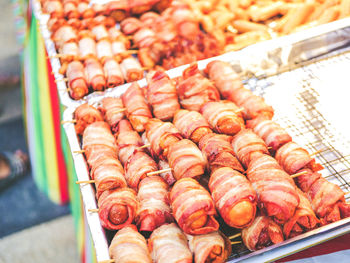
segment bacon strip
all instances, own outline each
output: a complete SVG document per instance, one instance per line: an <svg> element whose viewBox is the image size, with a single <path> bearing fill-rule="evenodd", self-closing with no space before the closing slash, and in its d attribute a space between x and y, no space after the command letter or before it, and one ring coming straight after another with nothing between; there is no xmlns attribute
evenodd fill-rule
<svg viewBox="0 0 350 263"><path fill-rule="evenodd" d="M143 93L139 86L135 81L122 96L123 103L126 108L126 114L134 129L138 132L142 132L145 130L144 126L152 116L148 105L144 98Z"/></svg>
<svg viewBox="0 0 350 263"><path fill-rule="evenodd" d="M232 227L239 228L243 228L249 226L254 220L256 212L257 198L256 193L251 184L242 174L228 167L224 167L218 169L212 173L208 185L215 204L220 214L226 223Z"/></svg>
<svg viewBox="0 0 350 263"><path fill-rule="evenodd" d="M76 120L75 129L75 130L78 135L82 135L86 127L92 123L98 121L103 121L103 117L101 113L94 107L88 104L89 103L85 103L79 106L78 106L74 113L74 119Z"/></svg>
<svg viewBox="0 0 350 263"><path fill-rule="evenodd" d="M305 168L309 168L315 172L324 169L321 165L315 163L315 159L310 157L309 153L303 148L298 145L294 142L289 142L281 147L276 153L275 157L278 162L283 168L286 172L290 174L294 174L301 169Z"/></svg>
<svg viewBox="0 0 350 263"><path fill-rule="evenodd" d="M99 214L102 226L107 229L112 230L117 230L122 228L132 223L134 219L139 206L136 195L135 191L129 188L117 188L119 189L105 191L101 194L98 200Z"/></svg>
<svg viewBox="0 0 350 263"><path fill-rule="evenodd" d="M176 127L181 133L184 137L191 140L196 143L198 143L203 136L212 132L208 123L203 116L199 113L195 111L191 111L183 110L182 109L178 111L175 114L173 122Z"/></svg>
<svg viewBox="0 0 350 263"><path fill-rule="evenodd" d="M234 103L240 107L243 107L244 109L243 113L244 119L253 119L261 115L262 115L269 119L272 119L274 112L273 108L265 103L264 99L254 94L249 90L243 87L232 90L230 97L229 95L229 100L233 101Z"/></svg>
<svg viewBox="0 0 350 263"><path fill-rule="evenodd" d="M85 60L85 69L87 78L87 82L90 87L95 91L101 91L105 89L106 85L106 81L104 75L103 69L100 63L96 59L90 58Z"/></svg>
<svg viewBox="0 0 350 263"><path fill-rule="evenodd" d="M122 100L120 98L116 98L106 97L101 100L101 107L100 109L103 114L106 121L110 126L113 132L117 132L117 126L119 122L123 119L125 115L123 111L121 111L124 107Z"/></svg>
<svg viewBox="0 0 350 263"><path fill-rule="evenodd" d="M124 165L137 148L143 145L142 141L138 133L132 129L130 122L127 120L121 120L118 125L117 142L118 149L119 159L122 163Z"/></svg>
<svg viewBox="0 0 350 263"><path fill-rule="evenodd" d="M108 39L102 39L104 40L100 40L96 45L96 49L97 57L103 66L105 64L106 60L111 59L113 56L112 48L111 43Z"/></svg>
<svg viewBox="0 0 350 263"><path fill-rule="evenodd" d="M229 101L219 101L215 102L208 102L203 105L200 110L201 113L208 122L213 130L219 133L223 133L229 135L233 135L237 133L242 129L244 129L244 121L238 107L233 103Z"/></svg>
<svg viewBox="0 0 350 263"><path fill-rule="evenodd" d="M182 178L175 183L170 193L170 198L174 216L179 226L185 233L194 235L211 233L218 230L219 226L218 222L215 220L214 216L216 216L216 211L214 203L210 195L198 182L191 178Z"/></svg>
<svg viewBox="0 0 350 263"><path fill-rule="evenodd" d="M128 225L123 228L116 233L109 247L109 251L110 257L119 263L140 262L151 263L152 261L148 249L146 239L139 233L134 225Z"/></svg>
<svg viewBox="0 0 350 263"><path fill-rule="evenodd" d="M254 157L261 154L267 154L269 153L267 147L262 139L256 135L253 131L249 129L244 129L246 130L242 130L237 134L233 137L232 144L234 151L236 156L243 165L244 167L248 167L249 164Z"/></svg>
<svg viewBox="0 0 350 263"><path fill-rule="evenodd" d="M70 96L74 99L80 99L87 95L89 91L86 79L84 67L82 63L78 61L72 61L70 64L69 62L66 73L68 79L68 83Z"/></svg>
<svg viewBox="0 0 350 263"><path fill-rule="evenodd" d="M182 178L190 177L191 178L198 178L204 174L207 165L207 161L201 152L198 148L192 141L185 139L179 141L172 144L169 149L167 157L168 159L169 165L172 169L174 177L178 180Z"/></svg>
<svg viewBox="0 0 350 263"><path fill-rule="evenodd" d="M166 160L169 149L170 146L176 142L182 139L182 138L179 132L173 124L169 122L163 122L160 120L154 118L149 120L145 125L146 131L146 135L151 145L151 153L154 158L159 158L163 160Z"/></svg>
<svg viewBox="0 0 350 263"><path fill-rule="evenodd" d="M267 215L272 217L277 223L285 223L293 216L296 209L299 204L299 199L293 179L285 172L281 169L275 168L277 163L270 155L262 155L251 161L247 172L247 176L258 195L259 199L259 204L262 210L266 212ZM269 167L272 162L271 168Z"/></svg>
<svg viewBox="0 0 350 263"><path fill-rule="evenodd" d="M79 58L79 50L78 46L76 42L65 42L60 50L60 54L62 54L61 62L63 63L66 62L70 62L74 60L78 60Z"/></svg>
<svg viewBox="0 0 350 263"><path fill-rule="evenodd" d="M131 82L139 80L143 78L143 70L140 64L137 60L137 59L131 56L132 57L125 58L121 63L121 68L123 73L124 79L126 79L127 82Z"/></svg>
<svg viewBox="0 0 350 263"><path fill-rule="evenodd" d="M107 30L104 24L99 24L92 27L91 31L93 34L97 42L98 41L110 38Z"/></svg>
<svg viewBox="0 0 350 263"><path fill-rule="evenodd" d="M295 213L292 218L287 221L284 225L283 230L284 235L286 238L293 237L313 229L320 223L316 216L313 210L309 201L303 192L299 189L296 190L299 196L300 201Z"/></svg>
<svg viewBox="0 0 350 263"><path fill-rule="evenodd" d="M197 263L217 262L217 263L221 262L225 262L228 257L231 253L231 246L230 242L227 237L217 231L208 234L191 236L193 235L186 235L188 240L190 250L194 255L195 259L193 260Z"/></svg>
<svg viewBox="0 0 350 263"><path fill-rule="evenodd" d="M283 233L281 227L277 224L270 218L266 216L257 216L252 225L242 230L242 238L243 242L247 248L251 251L255 251L271 245L272 244L276 244L281 242L284 240Z"/></svg>
<svg viewBox="0 0 350 263"><path fill-rule="evenodd" d="M64 25L57 29L53 35L53 37L52 38L55 43L57 48L60 49L63 45L64 43L69 42L77 41L78 39L76 32L76 31L73 27L68 25Z"/></svg>
<svg viewBox="0 0 350 263"><path fill-rule="evenodd" d="M84 131L83 136L83 149L87 151L89 147L93 147L97 145L101 145L109 147L116 152L117 152L117 147L115 141L115 139L111 133L109 125L105 122L101 121L97 121L87 126Z"/></svg>
<svg viewBox="0 0 350 263"><path fill-rule="evenodd" d="M155 230L153 232L148 241L149 248L153 261L159 263L173 263L177 262L186 263L192 263L192 254L188 247L187 240L185 234L181 230L175 223L163 225Z"/></svg>
<svg viewBox="0 0 350 263"><path fill-rule="evenodd" d="M134 17L130 17L125 19L120 23L120 25L122 32L128 35L136 33L142 26L142 24L139 19L138 19Z"/></svg>
<svg viewBox="0 0 350 263"><path fill-rule="evenodd" d="M82 37L81 38L78 43L79 47L79 55L82 60L84 60L90 58L96 58L97 56L96 43L92 36L91 35L90 31L82 31L78 34Z"/></svg>
<svg viewBox="0 0 350 263"><path fill-rule="evenodd" d="M129 158L125 164L124 169L125 167L125 176L129 187L130 187L136 190L138 189L140 181L146 177L148 172L153 172L158 170L157 164L155 162L149 155L142 151L138 151L136 150Z"/></svg>
<svg viewBox="0 0 350 263"><path fill-rule="evenodd" d="M147 81L148 83L146 100L149 102L153 109L153 115L157 118L164 121L173 119L175 112L180 109L180 105L178 101L176 90L175 86L167 74L161 71L152 71L147 74Z"/></svg>
<svg viewBox="0 0 350 263"><path fill-rule="evenodd" d="M210 80L214 81L215 85L220 92L221 95L226 99L228 99L233 91L238 88L242 87L243 85L237 74L233 69L229 63L217 60L210 62L207 66L205 71L206 71L209 76Z"/></svg>
<svg viewBox="0 0 350 263"><path fill-rule="evenodd" d="M139 227L140 231L152 231L164 224L173 222L174 220L171 213L169 195L169 186L161 177L157 176L150 176L152 177L147 177L142 180L139 185L139 190L137 196L140 203L140 207L137 213L136 219L136 223Z"/></svg>
<svg viewBox="0 0 350 263"><path fill-rule="evenodd" d="M199 147L204 155L205 155L209 163L211 172L213 172L217 169L221 167L229 167L240 172L244 172L244 169L235 156L234 150L231 145L232 138L228 136L224 135L220 135L212 133L203 136L199 143Z"/></svg>
<svg viewBox="0 0 350 263"><path fill-rule="evenodd" d="M177 88L178 92L179 100L182 107L189 110L199 111L202 105L207 102L212 101L218 101L220 98L220 94L212 83L206 78L202 75L198 69L198 64L194 63L183 72L183 80L179 84Z"/></svg>
<svg viewBox="0 0 350 263"><path fill-rule="evenodd" d="M120 66L116 61L116 60L112 58L108 58L110 59L105 60L104 65L104 70L106 81L107 88L112 88L120 85L124 83L124 80L122 72Z"/></svg>
<svg viewBox="0 0 350 263"><path fill-rule="evenodd" d="M292 139L291 137L280 125L273 121L268 119L264 116L260 116L252 120L247 121L247 128L250 128L264 140L267 146L271 148L274 151L278 150L280 147L289 142L293 140Z"/></svg>

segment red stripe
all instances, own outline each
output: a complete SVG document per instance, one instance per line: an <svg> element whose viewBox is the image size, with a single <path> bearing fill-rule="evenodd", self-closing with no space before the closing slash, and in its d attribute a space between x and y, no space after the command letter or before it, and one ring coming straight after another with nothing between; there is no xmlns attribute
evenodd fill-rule
<svg viewBox="0 0 350 263"><path fill-rule="evenodd" d="M300 252L276 261L277 262L286 262L294 260L302 259L307 258L319 256L336 252L343 250L350 249L350 234L347 234L342 236L321 244L310 248Z"/></svg>
<svg viewBox="0 0 350 263"><path fill-rule="evenodd" d="M68 184L68 180L67 169L66 165L61 144L62 143L61 138L61 131L60 127L61 123L59 97L58 99L57 86L53 74L51 74L52 70L51 64L49 59L47 59L48 81L50 93L51 102L51 106L53 121L55 137L54 138L56 145L57 157L57 161L60 191L61 203L65 203L69 201ZM48 56L46 52L46 57Z"/></svg>

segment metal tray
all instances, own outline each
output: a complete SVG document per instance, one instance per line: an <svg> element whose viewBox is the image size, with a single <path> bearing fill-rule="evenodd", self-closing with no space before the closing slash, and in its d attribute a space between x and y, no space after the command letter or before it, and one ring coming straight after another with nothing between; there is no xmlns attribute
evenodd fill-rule
<svg viewBox="0 0 350 263"><path fill-rule="evenodd" d="M311 152L321 151L314 157L326 168L320 172L328 180L339 185L346 192L350 191L350 125L344 119L345 115L340 113L350 112L350 106L346 101L350 97L346 92L347 78L342 69L348 68L350 61L350 54L347 46L333 54L303 66L291 70L278 73L281 68L275 68L268 77L260 67L255 67L256 71L249 71L248 75L243 75L245 86L264 98L275 110L275 120L288 131L295 141ZM242 245L234 245L232 254L228 262L272 261L331 239L346 233L350 232L350 217L287 240L279 244L254 252L250 252ZM108 233L102 229L97 213L89 213L87 209L96 208L93 186L89 185L80 185L83 201L88 222L95 246L98 261L109 259L108 252ZM69 140L77 174L79 180L89 180L89 175L83 155L72 152L80 149L79 142L72 123L65 123L64 127ZM96 104L104 97L108 96L117 97L123 93L127 86L123 86L103 95L95 96L89 100L89 104ZM70 107L64 113L63 120L71 120L76 107ZM232 56L226 55L221 57L224 61L229 61L234 67L241 66L234 60L230 60ZM180 75L184 67L172 70L171 77ZM243 57L252 54L250 48L240 51ZM200 68L204 68L211 59L200 62ZM254 62L258 65L264 65L257 58ZM143 79L140 84L145 84ZM333 99L338 99L335 104ZM245 68L241 67L244 73Z"/></svg>
<svg viewBox="0 0 350 263"><path fill-rule="evenodd" d="M236 69L244 74L249 74L254 73L255 75L276 73L283 69L289 69L291 65L306 61L312 58L324 55L334 50L346 46L350 41L349 37L350 31L350 18L346 18L334 22L322 25L300 32L270 40L252 45L240 51L227 53L223 55L206 60L200 61L199 66L206 65L210 60L219 59L226 61L236 61L237 66ZM48 15L42 13L40 2L37 0L32 1L33 12L39 23L39 27L45 43L46 48L52 67L52 71L56 80L64 78L59 72L61 65L59 59L54 57L57 53L53 42L50 38L51 34L47 27ZM125 91L130 84L129 83L101 92L95 92L86 96L80 100L73 100L69 95L67 89L67 84L63 81L57 81L57 86L61 103L67 107L75 107L96 97L107 96L113 96ZM169 76L174 77L178 76L187 65L185 65L168 71ZM141 86L146 84L145 78L139 81ZM260 61L260 65L255 64Z"/></svg>

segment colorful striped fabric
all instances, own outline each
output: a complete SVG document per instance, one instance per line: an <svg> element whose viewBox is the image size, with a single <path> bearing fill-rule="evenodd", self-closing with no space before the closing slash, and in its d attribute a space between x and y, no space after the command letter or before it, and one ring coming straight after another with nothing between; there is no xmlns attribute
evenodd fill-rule
<svg viewBox="0 0 350 263"><path fill-rule="evenodd" d="M31 159L32 171L35 181L39 189L47 194L52 201L58 204L63 204L70 202L71 210L73 215L80 258L82 263L91 263L96 262L95 252L89 230L87 225L80 194L79 186L75 184L76 176L72 158L67 139L61 124L61 119L64 108L60 104L56 86L53 75L51 73L51 66L46 53L43 39L39 31L35 17L31 14L29 31L26 39L23 57L23 99L26 123L27 137Z"/></svg>

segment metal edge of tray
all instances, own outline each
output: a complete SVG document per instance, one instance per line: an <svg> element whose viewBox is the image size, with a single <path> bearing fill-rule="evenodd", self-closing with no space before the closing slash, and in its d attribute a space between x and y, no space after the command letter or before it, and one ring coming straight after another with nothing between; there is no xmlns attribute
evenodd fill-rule
<svg viewBox="0 0 350 263"><path fill-rule="evenodd" d="M110 259L109 254L108 247L108 243L106 237L105 232L101 224L98 213L94 213L87 211L90 209L96 209L98 208L96 203L95 192L91 184L80 184L79 186L81 193L85 215L89 226L96 253L97 261L101 261ZM73 158L77 179L80 181L90 180L88 169L84 156L81 154L74 153L74 151L78 151L81 150L80 147L73 123L64 123L63 126L67 136L70 147L71 153ZM74 107L70 107L64 111L63 116L63 120L71 120L75 109Z"/></svg>
<svg viewBox="0 0 350 263"><path fill-rule="evenodd" d="M312 48L312 41L322 37L325 41L325 45L327 45L327 40L329 34L337 35L337 31L349 27L350 31L350 18L346 18L291 34L251 45L239 51L226 53L222 55L203 60L197 62L201 70L202 68L211 61L219 59L228 62L244 60L247 57L262 55L268 57L276 52L281 56L288 57L293 47L299 49L307 48L309 43ZM46 49L51 62L53 72L56 81L65 77L58 72L61 66L59 59L53 56L57 55L55 45L50 37L51 34L48 29L46 23L48 19L48 15L42 14L41 5L38 0L33 0L33 11L40 24L40 30L45 42ZM80 100L74 100L69 97L67 84L63 81L57 81L57 85L58 90L61 102L65 107L76 106L91 100L96 97L114 95L115 90L120 89L124 91L132 84L128 83L100 92L94 92L86 96ZM182 72L189 65L187 64L167 71L167 74L172 78L180 76ZM329 52L329 48L318 47L316 50L308 52L312 54L311 57L319 56ZM140 86L144 86L147 84L145 78L138 81ZM332 50L344 44L341 41L338 45L333 43ZM311 58L310 57L300 57L301 60L307 60ZM248 65L254 60L249 60ZM282 46L284 52L281 53ZM262 59L264 62L266 59Z"/></svg>

